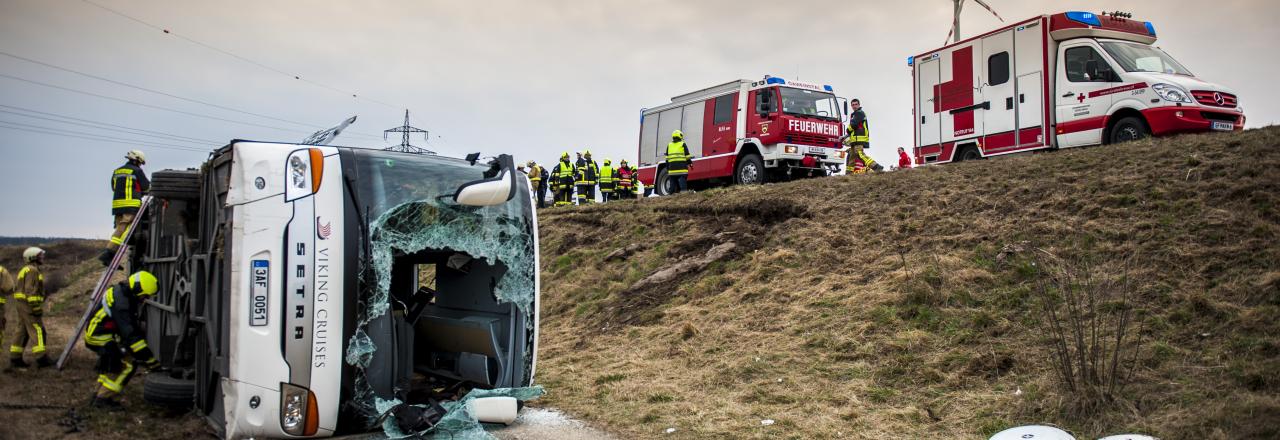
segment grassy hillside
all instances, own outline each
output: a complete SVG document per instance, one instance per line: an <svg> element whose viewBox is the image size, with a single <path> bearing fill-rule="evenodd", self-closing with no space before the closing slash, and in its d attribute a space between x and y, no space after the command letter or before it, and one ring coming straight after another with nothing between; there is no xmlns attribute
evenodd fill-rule
<svg viewBox="0 0 1280 440"><path fill-rule="evenodd" d="M1135 430L1168 439L1277 438L1280 434L1280 207L1280 128L1268 128L1240 133L1186 136L889 173L732 188L600 206L546 210L541 214L543 313L539 378L550 390L542 404L556 406L627 437L702 438L980 438L1019 424L1053 423L1085 439ZM1072 316L1107 322L1128 311L1130 321L1113 392L1067 392L1055 371L1054 321L1046 312L1062 310L1065 293L1097 286L1097 313ZM719 244L698 271L668 271L660 282L641 281L687 257L702 257ZM1115 326L1099 326L1095 341L1113 338ZM1065 270L1078 278L1055 283L1051 275ZM631 255L604 259L631 244Z"/></svg>

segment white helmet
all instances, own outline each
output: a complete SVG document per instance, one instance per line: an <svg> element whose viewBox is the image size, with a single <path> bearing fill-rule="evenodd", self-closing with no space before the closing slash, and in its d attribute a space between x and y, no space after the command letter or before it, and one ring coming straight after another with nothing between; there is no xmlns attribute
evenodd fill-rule
<svg viewBox="0 0 1280 440"><path fill-rule="evenodd" d="M145 156L143 152L135 149L127 152L125 157L129 160L136 161L145 165L146 161Z"/></svg>
<svg viewBox="0 0 1280 440"><path fill-rule="evenodd" d="M36 247L30 247L23 251L23 256L26 262L31 262L35 260L45 253L43 249Z"/></svg>

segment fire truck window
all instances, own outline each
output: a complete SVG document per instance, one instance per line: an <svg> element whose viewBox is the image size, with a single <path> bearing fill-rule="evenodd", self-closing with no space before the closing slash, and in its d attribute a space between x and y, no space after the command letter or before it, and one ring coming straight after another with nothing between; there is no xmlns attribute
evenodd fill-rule
<svg viewBox="0 0 1280 440"><path fill-rule="evenodd" d="M716 98L715 103L713 124L717 125L730 122L732 118L734 109L736 106L736 94L731 94Z"/></svg>
<svg viewBox="0 0 1280 440"><path fill-rule="evenodd" d="M989 57L988 64L989 85L993 86L1007 83L1010 77L1010 57L1008 52L1000 52Z"/></svg>
<svg viewBox="0 0 1280 440"><path fill-rule="evenodd" d="M1106 82L1110 79L1100 71L1106 70L1107 62L1092 47L1083 46L1070 48L1065 51L1065 69L1068 82Z"/></svg>

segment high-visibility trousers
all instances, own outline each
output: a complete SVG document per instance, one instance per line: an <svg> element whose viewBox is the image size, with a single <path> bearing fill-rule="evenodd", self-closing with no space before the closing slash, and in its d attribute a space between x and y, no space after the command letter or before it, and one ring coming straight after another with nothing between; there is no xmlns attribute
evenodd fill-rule
<svg viewBox="0 0 1280 440"><path fill-rule="evenodd" d="M118 214L114 216L115 228L110 238L110 243L107 249L114 250L123 244L125 238L136 214L132 213L128 213L124 214Z"/></svg>
<svg viewBox="0 0 1280 440"><path fill-rule="evenodd" d="M10 342L10 359L21 359L27 346L31 344L31 352L38 357L44 355L46 348L46 334L41 317L33 315L31 306L26 302L25 298L21 299L11 298L6 308L9 315L7 320L9 324L7 338Z"/></svg>

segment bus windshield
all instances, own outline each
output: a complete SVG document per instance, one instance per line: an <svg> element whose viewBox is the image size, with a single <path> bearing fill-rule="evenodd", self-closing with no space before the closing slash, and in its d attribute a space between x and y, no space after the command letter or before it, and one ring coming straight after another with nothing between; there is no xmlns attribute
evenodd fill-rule
<svg viewBox="0 0 1280 440"><path fill-rule="evenodd" d="M1126 72L1150 72L1174 74L1192 76L1191 72L1166 53L1158 48L1147 45L1135 43L1106 41L1100 42L1102 46Z"/></svg>
<svg viewBox="0 0 1280 440"><path fill-rule="evenodd" d="M830 93L784 87L780 87L783 113L840 121L839 107L835 96Z"/></svg>

